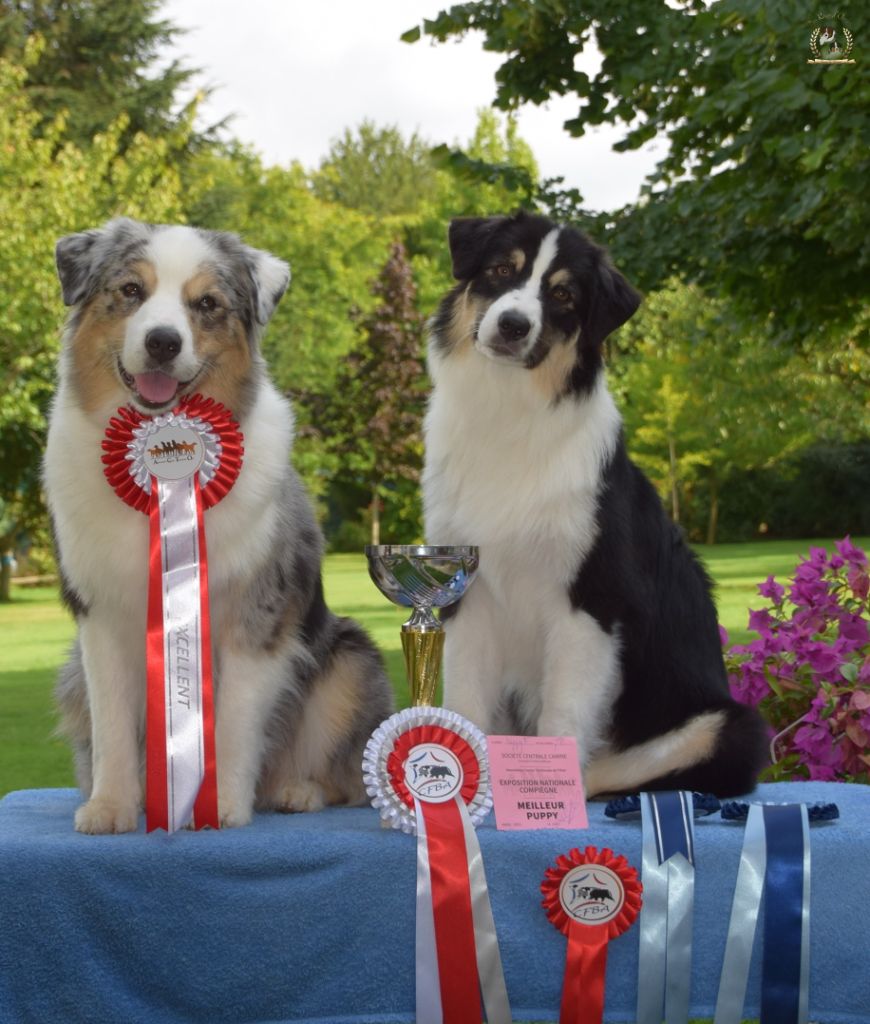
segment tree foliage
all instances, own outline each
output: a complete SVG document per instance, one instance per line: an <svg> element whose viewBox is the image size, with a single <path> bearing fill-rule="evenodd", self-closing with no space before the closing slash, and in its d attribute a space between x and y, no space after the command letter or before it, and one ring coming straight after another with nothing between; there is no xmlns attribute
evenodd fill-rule
<svg viewBox="0 0 870 1024"><path fill-rule="evenodd" d="M733 521L728 505L745 497L733 482L742 474L763 472L793 462L798 454L820 444L835 446L867 437L870 415L866 401L870 356L847 343L835 352L817 349L809 359L804 351L770 343L763 330L748 331L723 300L715 300L698 288L673 281L647 298L640 311L617 335L610 369L611 383L623 412L630 449L637 462L653 477L676 522L682 521L697 538L715 543L720 511ZM706 512L706 524L699 521L701 508Z"/></svg>
<svg viewBox="0 0 870 1024"><path fill-rule="evenodd" d="M374 544L380 543L381 504L388 502L392 530L402 530L410 540L419 531L419 505L416 495L423 460L422 417L428 385L422 359L424 319L416 307L416 291L412 271L403 243L394 241L388 258L371 289L378 301L374 310L360 320L359 343L348 353L341 366L333 393L323 402L329 425L328 445L340 462L339 478L363 490L370 497L371 539Z"/></svg>
<svg viewBox="0 0 870 1024"><path fill-rule="evenodd" d="M50 125L61 113L65 121L64 137L80 145L88 145L92 138L123 116L128 140L140 132L156 137L176 130L187 118L177 110L179 90L190 84L197 71L176 60L166 63L164 52L181 31L159 15L161 0L15 0L0 0L0 57L28 68L23 84L33 105ZM25 60L30 39L39 36L45 44Z"/></svg>
<svg viewBox="0 0 870 1024"><path fill-rule="evenodd" d="M435 186L435 172L430 155L430 146L415 134L406 140L396 126L380 127L370 120L365 120L355 129L347 128L341 138L333 142L329 152L311 178L314 195L351 209L364 211L379 217L413 214L419 209L421 198L431 194Z"/></svg>
<svg viewBox="0 0 870 1024"><path fill-rule="evenodd" d="M169 142L138 135L126 147L120 142L127 122L122 117L85 149L63 139L63 119L44 125L23 85L27 71L0 60L0 176L0 264L4 269L0 295L0 363L5 369L0 381L0 543L4 553L21 533L43 520L44 510L39 484L39 467L45 438L47 409L54 386L59 332L64 314L53 259L55 244L60 235L93 226L116 214L148 219L171 220L181 218L180 183Z"/></svg>
<svg viewBox="0 0 870 1024"><path fill-rule="evenodd" d="M578 137L591 126L608 123L624 124L625 134L617 149L634 149L656 136L668 138L668 151L645 186L643 200L610 220L614 249L641 286L652 290L675 273L730 295L758 323L775 316L779 333L799 341L811 324L849 325L866 298L870 256L866 242L870 221L865 189L870 167L870 68L865 61L838 67L807 65L813 11L797 0L771 4L758 0L681 0L671 3L631 0L615 5L604 0L550 0L532 5L521 0L477 0L450 7L424 23L422 31L439 41L477 29L484 34L484 47L505 56L496 76L496 105L508 111L525 102L540 104L553 95L577 97L577 113L564 127ZM596 73L582 71L577 60L595 41L604 59ZM870 21L864 8L850 12L855 38L870 37Z"/></svg>

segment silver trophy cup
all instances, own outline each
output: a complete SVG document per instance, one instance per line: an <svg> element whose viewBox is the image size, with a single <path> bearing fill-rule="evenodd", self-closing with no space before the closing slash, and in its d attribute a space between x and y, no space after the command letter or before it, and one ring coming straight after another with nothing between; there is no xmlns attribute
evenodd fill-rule
<svg viewBox="0 0 870 1024"><path fill-rule="evenodd" d="M443 628L432 610L446 607L459 600L473 580L479 564L479 548L470 546L378 545L365 547L370 576L380 591L394 603L413 610L411 617L402 625L402 643L413 706L433 706L439 677L444 641Z"/></svg>

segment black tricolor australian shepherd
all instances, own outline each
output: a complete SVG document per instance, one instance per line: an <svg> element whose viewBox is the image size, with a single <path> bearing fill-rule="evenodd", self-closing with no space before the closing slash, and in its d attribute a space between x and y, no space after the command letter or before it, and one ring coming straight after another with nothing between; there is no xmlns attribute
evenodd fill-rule
<svg viewBox="0 0 870 1024"><path fill-rule="evenodd" d="M765 758L765 729L755 711L730 699L709 580L664 510L651 484L627 456L619 414L606 385L601 343L636 311L640 298L609 262L604 251L576 230L521 213L512 217L458 219L450 225L449 240L457 286L445 297L433 320L428 363L434 386L426 421L425 512L428 543L480 545L480 576L446 624L445 703L487 731L576 736L588 795L676 788L730 795L751 791Z"/></svg>

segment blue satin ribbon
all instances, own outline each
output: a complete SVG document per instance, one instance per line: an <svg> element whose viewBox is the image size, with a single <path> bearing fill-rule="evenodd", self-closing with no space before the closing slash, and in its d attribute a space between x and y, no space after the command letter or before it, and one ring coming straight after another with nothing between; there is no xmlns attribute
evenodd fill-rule
<svg viewBox="0 0 870 1024"><path fill-rule="evenodd" d="M765 940L762 969L761 1024L799 1024L801 1005L804 893L806 887L808 900L809 877L805 877L805 861L808 857L806 809L799 805L763 807L767 851L767 861L764 892L765 906L764 918Z"/></svg>
<svg viewBox="0 0 870 1024"><path fill-rule="evenodd" d="M753 945L763 895L764 903L764 943L762 957L761 1024L807 1024L809 1008L809 927L810 847L807 808L803 805L751 805L749 809L722 970L714 1024L741 1024Z"/></svg>
<svg viewBox="0 0 870 1024"><path fill-rule="evenodd" d="M694 844L692 794L684 792L642 793L640 797L643 833L642 877L644 890L644 902L640 917L640 935L637 1014L638 1024L661 1024L663 1014L667 1024L684 1024L688 1020L690 988L694 881Z"/></svg>

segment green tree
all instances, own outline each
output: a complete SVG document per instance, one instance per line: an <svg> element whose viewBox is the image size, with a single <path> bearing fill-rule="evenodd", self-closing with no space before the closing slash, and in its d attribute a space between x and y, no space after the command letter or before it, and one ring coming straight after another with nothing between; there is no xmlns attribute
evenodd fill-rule
<svg viewBox="0 0 870 1024"><path fill-rule="evenodd" d="M159 15L163 0L19 0L0 0L0 56L21 66L30 37L39 36L46 43L27 63L27 75L23 83L33 106L50 124L63 112L66 121L63 136L85 147L95 135L125 116L125 137L130 140L138 131L156 137L186 125L186 114L177 112L179 91L190 86L198 70L185 67L179 60L165 62L165 53L181 31Z"/></svg>
<svg viewBox="0 0 870 1024"><path fill-rule="evenodd" d="M0 264L4 269L0 299L0 406L0 552L8 563L10 552L23 535L44 524L45 513L39 486L39 466L45 438L47 409L54 386L59 333L64 314L53 258L55 241L66 233L91 227L116 214L159 220L180 218L180 181L172 165L172 147L169 139L153 140L140 134L125 147L120 141L127 123L122 117L86 149L62 140L62 120L43 127L24 84L26 69L0 61L0 181ZM8 572L0 590L0 599L8 599Z"/></svg>
<svg viewBox="0 0 870 1024"><path fill-rule="evenodd" d="M797 0L772 4L759 0L680 0L674 4L632 0L615 5L604 0L474 0L448 8L423 24L422 32L440 41L479 29L486 49L505 55L496 75L496 105L508 111L525 102L544 103L552 94L577 97L577 115L564 125L576 137L595 125L620 122L626 129L617 150L635 149L656 136L667 137L669 149L646 184L644 201L601 223L612 227L614 253L642 287L652 289L675 273L704 284L715 294L726 292L749 319L762 323L774 316L778 331L795 343L815 324L850 324L866 299L870 257L866 241L870 228L866 190L870 164L870 65L860 59L854 66L807 65L813 10ZM865 8L853 7L849 13L855 39L870 37L870 18ZM596 73L583 71L576 60L595 41L604 59ZM404 38L420 38L418 28Z"/></svg>
<svg viewBox="0 0 870 1024"><path fill-rule="evenodd" d="M786 346L766 345L763 335L749 335L734 318L725 302L714 300L697 287L675 281L647 297L641 311L618 333L611 374L614 389L625 418L628 441L633 456L655 481L675 521L684 523L701 539L715 543L720 503L729 499L721 484L732 475L765 468L784 460L825 432L824 408L833 407L830 383L823 375L808 375L801 356ZM810 401L818 407L820 417L809 415ZM706 510L706 523L701 523L701 509Z"/></svg>
<svg viewBox="0 0 870 1024"><path fill-rule="evenodd" d="M415 537L421 528L417 488L422 462L422 416L427 385L422 359L423 319L416 306L416 292L412 271L403 244L397 240L371 290L378 301L377 307L360 321L360 342L345 358L329 403L330 438L328 444L340 459L339 479L360 488L368 495L372 544L380 543L382 504L390 505L390 528Z"/></svg>
<svg viewBox="0 0 870 1024"><path fill-rule="evenodd" d="M311 177L314 194L320 198L379 217L414 214L419 210L421 198L433 192L435 185L435 172L428 145L414 133L406 140L396 126L380 127L370 120L364 120L355 130L346 129L341 138L333 142L329 153Z"/></svg>

